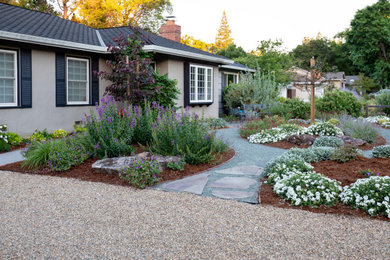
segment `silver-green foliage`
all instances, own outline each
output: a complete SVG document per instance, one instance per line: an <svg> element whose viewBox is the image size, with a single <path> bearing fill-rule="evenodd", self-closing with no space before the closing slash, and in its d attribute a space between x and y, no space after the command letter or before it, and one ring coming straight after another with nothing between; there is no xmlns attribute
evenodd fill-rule
<svg viewBox="0 0 390 260"><path fill-rule="evenodd" d="M232 84L228 86L225 90L224 101L225 99L226 106L231 107L243 106L245 104L264 104L269 105L274 103L280 91L280 86L275 80L274 76L271 74L266 74L257 69L254 74L250 73L242 74L240 80L240 84Z"/></svg>
<svg viewBox="0 0 390 260"><path fill-rule="evenodd" d="M390 156L390 145L381 145L383 146L378 146L373 149L372 154L374 158L389 158Z"/></svg>
<svg viewBox="0 0 390 260"><path fill-rule="evenodd" d="M340 147L344 145L344 142L339 138L332 136L320 136L314 141L313 146L316 147Z"/></svg>

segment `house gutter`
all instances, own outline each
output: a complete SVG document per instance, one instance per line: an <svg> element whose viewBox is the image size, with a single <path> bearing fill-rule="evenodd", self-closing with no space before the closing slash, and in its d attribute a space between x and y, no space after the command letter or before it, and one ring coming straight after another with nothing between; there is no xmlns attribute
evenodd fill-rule
<svg viewBox="0 0 390 260"><path fill-rule="evenodd" d="M251 72L255 72L256 70L249 68L245 68L239 67L232 65L223 65L219 66L220 68L227 69L237 70Z"/></svg>
<svg viewBox="0 0 390 260"><path fill-rule="evenodd" d="M75 50L92 52L104 54L108 54L107 47L85 44L67 41L59 40L43 37L35 36L4 31L0 31L0 39L7 40L15 41L15 40L20 42L36 44L53 47L57 47Z"/></svg>
<svg viewBox="0 0 390 260"><path fill-rule="evenodd" d="M194 59L225 64L229 65L234 63L234 61L225 58L215 57L210 56L201 54L184 51L171 48L164 47L156 45L145 45L143 49L148 52L156 52L158 53L170 55L177 56Z"/></svg>

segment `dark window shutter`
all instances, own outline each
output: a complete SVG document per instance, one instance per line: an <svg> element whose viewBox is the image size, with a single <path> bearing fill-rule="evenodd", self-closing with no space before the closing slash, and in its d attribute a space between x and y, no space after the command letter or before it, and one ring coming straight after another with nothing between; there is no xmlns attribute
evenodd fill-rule
<svg viewBox="0 0 390 260"><path fill-rule="evenodd" d="M99 71L99 58L94 57L93 59L92 57L92 87L91 104L94 105L97 103L99 103L99 79L96 73L100 72Z"/></svg>
<svg viewBox="0 0 390 260"><path fill-rule="evenodd" d="M57 107L61 107L66 106L66 86L65 82L66 78L66 70L65 66L66 66L65 58L65 54L63 53L56 53L56 105Z"/></svg>
<svg viewBox="0 0 390 260"><path fill-rule="evenodd" d="M21 64L20 69L21 67L21 82L20 86L21 94L21 104L20 104L22 108L31 108L32 106L32 65L31 50L27 49L21 49L20 53L21 59L20 57Z"/></svg>
<svg viewBox="0 0 390 260"><path fill-rule="evenodd" d="M185 107L189 106L190 102L190 64L187 62L185 62L184 65L184 92L183 90L184 96L184 107Z"/></svg>

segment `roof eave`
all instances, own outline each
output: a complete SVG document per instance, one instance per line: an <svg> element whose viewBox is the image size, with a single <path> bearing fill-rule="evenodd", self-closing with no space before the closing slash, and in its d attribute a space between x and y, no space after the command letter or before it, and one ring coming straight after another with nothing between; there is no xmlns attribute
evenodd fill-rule
<svg viewBox="0 0 390 260"><path fill-rule="evenodd" d="M160 46L156 45L147 45L142 48L146 51L150 52L154 52L176 56L193 59L202 60L210 62L214 62L216 63L229 65L234 63L234 61L228 59L206 55L185 51Z"/></svg>
<svg viewBox="0 0 390 260"><path fill-rule="evenodd" d="M255 72L256 70L250 68L236 67L238 66L228 65L222 65L218 67L221 67L219 68L228 69L243 71L250 72Z"/></svg>
<svg viewBox="0 0 390 260"><path fill-rule="evenodd" d="M70 49L75 50L92 52L97 53L105 54L110 53L107 51L107 47L78 43L68 41L52 39L50 38L35 36L23 34L16 33L4 31L0 31L0 39L7 40L15 41L40 45L53 47Z"/></svg>

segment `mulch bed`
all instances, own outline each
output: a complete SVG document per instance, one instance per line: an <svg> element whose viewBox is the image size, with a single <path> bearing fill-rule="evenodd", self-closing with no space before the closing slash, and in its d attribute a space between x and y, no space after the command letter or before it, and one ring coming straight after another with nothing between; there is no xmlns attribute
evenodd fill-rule
<svg viewBox="0 0 390 260"><path fill-rule="evenodd" d="M95 172L92 168L93 163L99 159L90 158L80 165L72 168L69 171L57 172L47 167L39 170L26 170L21 167L22 162L18 162L2 166L0 166L0 170L17 172L19 173L37 175L42 175L77 179L83 181L98 182L121 186L131 186L128 182L120 178L119 176ZM227 151L217 156L218 157L209 164L191 165L187 164L184 171L175 171L170 169L166 169L161 172L161 182L178 179L180 179L186 176L197 174L217 166L229 160L235 156L235 152L232 148ZM142 148L136 146L137 153L143 152Z"/></svg>
<svg viewBox="0 0 390 260"><path fill-rule="evenodd" d="M355 160L344 163L338 163L334 161L324 161L316 163L312 163L315 171L324 175L332 179L339 180L342 184L342 186L348 185L364 177L359 171L366 170L370 170L375 173L379 172L381 176L390 176L390 158L385 159L379 158L371 158L359 157ZM384 216L371 217L362 210L350 207L339 202L332 207L321 206L317 208L313 208L306 206L295 206L284 200L274 193L271 185L264 183L265 179L263 179L259 194L260 200L261 203L271 205L276 207L298 209L319 213L345 215L365 218L385 220L390 222L390 219Z"/></svg>
<svg viewBox="0 0 390 260"><path fill-rule="evenodd" d="M9 151L0 151L0 154L13 151L22 149L26 147L26 144L25 143L21 143L21 144L17 146L12 146L11 144L11 150Z"/></svg>
<svg viewBox="0 0 390 260"><path fill-rule="evenodd" d="M309 145L298 145L285 141L281 141L279 142L263 144L272 147L280 148L282 149L301 148L307 148L311 146ZM367 143L361 146L359 146L356 148L363 150L371 150L375 147L377 146L384 145L387 143L385 138L381 136L377 136L376 140L371 144Z"/></svg>

